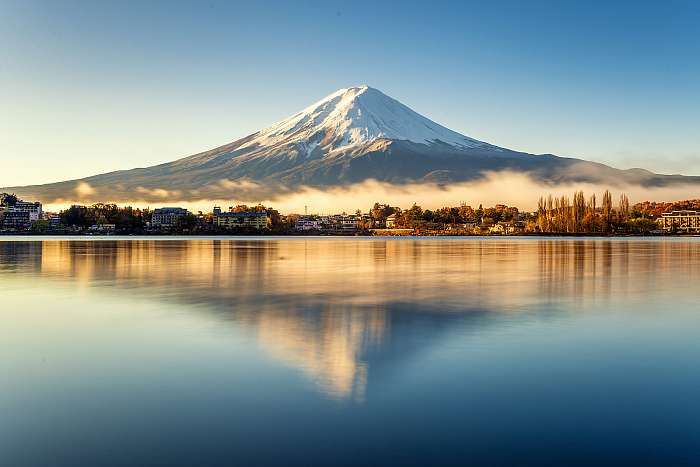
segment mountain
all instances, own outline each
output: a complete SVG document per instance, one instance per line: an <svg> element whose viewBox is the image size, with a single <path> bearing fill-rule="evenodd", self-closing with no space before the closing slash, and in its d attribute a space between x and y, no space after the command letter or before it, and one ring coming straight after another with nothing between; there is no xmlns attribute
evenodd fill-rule
<svg viewBox="0 0 700 467"><path fill-rule="evenodd" d="M366 86L357 86L338 91L270 127L221 147L171 162L150 167L113 172L82 179L43 185L0 189L15 193L27 199L40 199L45 202L76 199L116 201L134 199L150 201L235 198L260 199L295 190L301 186L336 187L372 179L392 183L428 183L445 184L482 178L486 172L507 170L526 173L536 180L550 183L567 182L583 182L617 184L626 183L662 186L677 183L700 183L700 177L685 177L677 175L658 175L641 169L619 170L602 164L548 154L536 155L506 149L459 134L432 121L376 89Z"/></svg>

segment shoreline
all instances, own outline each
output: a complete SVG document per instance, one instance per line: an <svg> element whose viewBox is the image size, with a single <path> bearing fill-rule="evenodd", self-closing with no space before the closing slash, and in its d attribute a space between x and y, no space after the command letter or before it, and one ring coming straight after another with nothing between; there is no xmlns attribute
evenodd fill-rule
<svg viewBox="0 0 700 467"><path fill-rule="evenodd" d="M492 238L496 239L539 238L543 239L574 238L608 239L621 238L693 238L700 237L700 234L691 233L687 234L605 234L579 233L545 234L538 233L534 234L501 235L495 234L470 235L448 234L442 235L400 234L394 235L384 234L380 235L364 234L316 234L302 233L298 234L278 233L266 233L262 234L248 233L235 234L227 233L177 234L132 234L128 233L117 234L43 233L14 233L2 232L0 236L0 241L4 238L28 238L39 237L52 238L88 239L130 238L147 239L190 238L194 239L199 238L269 238L273 237L280 238L385 238L470 238L479 239Z"/></svg>

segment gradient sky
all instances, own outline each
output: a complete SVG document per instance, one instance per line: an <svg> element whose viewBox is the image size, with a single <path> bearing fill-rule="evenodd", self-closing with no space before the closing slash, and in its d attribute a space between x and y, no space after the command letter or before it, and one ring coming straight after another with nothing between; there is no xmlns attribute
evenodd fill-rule
<svg viewBox="0 0 700 467"><path fill-rule="evenodd" d="M498 145L535 153L549 152L605 162L621 168L642 167L665 173L700 174L700 3L695 1L648 2L396 2L269 2L136 2L0 1L0 186L44 183L166 162L223 144L276 122L339 88L368 83L448 128Z"/></svg>

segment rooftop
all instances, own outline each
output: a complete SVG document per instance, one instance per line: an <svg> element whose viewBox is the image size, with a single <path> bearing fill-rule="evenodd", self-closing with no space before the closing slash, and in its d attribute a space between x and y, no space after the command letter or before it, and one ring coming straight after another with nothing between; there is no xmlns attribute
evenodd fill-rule
<svg viewBox="0 0 700 467"><path fill-rule="evenodd" d="M687 216L691 216L700 215L700 211L692 210L677 210L675 211L662 213L661 216L663 217L676 216L680 216L684 215Z"/></svg>
<svg viewBox="0 0 700 467"><path fill-rule="evenodd" d="M265 212L222 212L215 215L221 217L267 217L268 214Z"/></svg>

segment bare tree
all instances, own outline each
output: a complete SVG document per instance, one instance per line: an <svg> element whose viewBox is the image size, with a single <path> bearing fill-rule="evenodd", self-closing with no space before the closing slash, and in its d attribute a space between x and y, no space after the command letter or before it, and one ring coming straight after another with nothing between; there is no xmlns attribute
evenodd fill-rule
<svg viewBox="0 0 700 467"><path fill-rule="evenodd" d="M541 233L547 231L547 217L546 203L544 197L541 196L538 201L538 210L537 225Z"/></svg>
<svg viewBox="0 0 700 467"><path fill-rule="evenodd" d="M588 204L587 211L587 215L586 215L588 222L587 228L589 232L597 232L597 221L596 223L597 215L597 201L596 196L594 193L590 198Z"/></svg>
<svg viewBox="0 0 700 467"><path fill-rule="evenodd" d="M552 195L550 194L547 199L547 209L546 207L547 213L546 217L547 219L547 232L552 232L554 229L554 203Z"/></svg>
<svg viewBox="0 0 700 467"><path fill-rule="evenodd" d="M620 222L624 222L629 218L630 212L630 207L629 200L626 194L620 194L619 208L618 212L620 217Z"/></svg>
<svg viewBox="0 0 700 467"><path fill-rule="evenodd" d="M612 224L612 216L613 212L612 203L612 196L609 190L606 190L603 196L602 206L603 226L605 232L610 232Z"/></svg>
<svg viewBox="0 0 700 467"><path fill-rule="evenodd" d="M573 209L573 232L579 233L583 231L583 220L585 216L586 212L586 206L585 199L583 191L578 191L574 193L573 204L572 211Z"/></svg>

